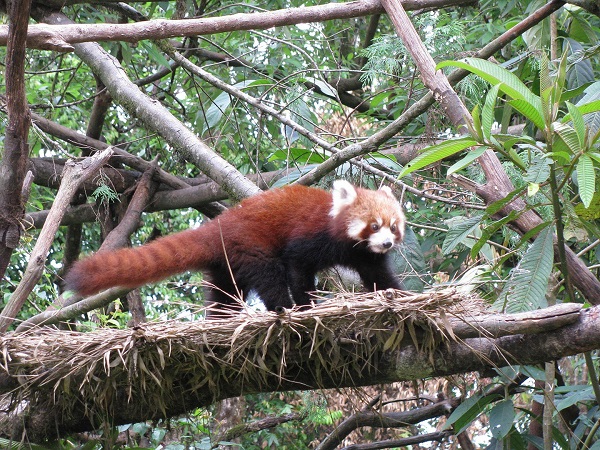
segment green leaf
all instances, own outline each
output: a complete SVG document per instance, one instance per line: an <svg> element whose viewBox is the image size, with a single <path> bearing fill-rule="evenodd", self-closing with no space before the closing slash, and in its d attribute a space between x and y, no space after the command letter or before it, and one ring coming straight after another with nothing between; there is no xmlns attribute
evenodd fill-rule
<svg viewBox="0 0 600 450"><path fill-rule="evenodd" d="M515 248L516 249L520 248L523 245L527 244L532 238L536 236L548 226L553 222L547 221L541 223L525 233L521 237L521 238Z"/></svg>
<svg viewBox="0 0 600 450"><path fill-rule="evenodd" d="M546 306L546 300L545 296L552 269L554 257L553 246L553 227L547 226L538 236L526 252L516 268L512 272L511 277L506 284L498 299L494 304L495 308L504 309L509 313L525 312L541 308Z"/></svg>
<svg viewBox="0 0 600 450"><path fill-rule="evenodd" d="M164 54L153 42L149 41L140 41L139 44L142 47L147 51L149 56L158 64L166 68L170 69L169 61L166 58Z"/></svg>
<svg viewBox="0 0 600 450"><path fill-rule="evenodd" d="M456 66L476 74L493 85L502 83L501 90L514 99L520 98L526 100L532 104L539 103L539 97L532 93L517 76L500 66L489 61L476 58L465 58L464 60L458 61L444 61L438 64L436 68L441 68L449 66Z"/></svg>
<svg viewBox="0 0 600 450"><path fill-rule="evenodd" d="M554 130L566 145L571 153L576 154L580 153L582 150L581 143L574 128L567 124L556 122L553 125Z"/></svg>
<svg viewBox="0 0 600 450"><path fill-rule="evenodd" d="M325 159L323 155L309 149L303 148L302 147L298 148L293 147L285 150L278 150L272 153L268 160L271 161L283 161L292 162L299 164L317 164L322 163Z"/></svg>
<svg viewBox="0 0 600 450"><path fill-rule="evenodd" d="M516 416L513 403L511 399L507 399L496 403L489 413L489 426L492 436L497 439L502 439L511 431Z"/></svg>
<svg viewBox="0 0 600 450"><path fill-rule="evenodd" d="M446 176L448 176L460 170L469 165L476 159L480 157L488 148L481 146L472 151L469 152L461 159L448 168Z"/></svg>
<svg viewBox="0 0 600 450"><path fill-rule="evenodd" d="M473 136L478 142L482 142L484 137L480 117L480 107L477 103L473 109L471 113L472 119L472 127L474 127L470 131ZM471 128L471 123L466 124Z"/></svg>
<svg viewBox="0 0 600 450"><path fill-rule="evenodd" d="M444 429L448 429L452 426L454 426L455 434L459 434L462 432L483 412L484 408L499 397L495 394L490 394L486 395L482 394L476 394L462 402L452 413L448 418L444 427Z"/></svg>
<svg viewBox="0 0 600 450"><path fill-rule="evenodd" d="M209 129L215 127L219 122L223 116L225 111L229 106L231 102L231 96L226 92L221 92L212 102L210 106L206 112L206 117L205 115L206 122L203 128L202 133L203 133Z"/></svg>
<svg viewBox="0 0 600 450"><path fill-rule="evenodd" d="M575 389L568 389L565 394L559 402L557 398L556 410L561 411L567 408L580 402L589 402L595 400L595 397L592 386L575 386ZM566 386L567 388L571 388L573 386Z"/></svg>
<svg viewBox="0 0 600 450"><path fill-rule="evenodd" d="M212 102L206 113L205 119L207 123L203 126L202 133L206 132L208 129L216 126L223 116L226 110L231 105L232 98L230 94L226 92L221 92ZM234 84L234 88L243 89L252 86L262 85L265 84L265 79L260 79L256 80L252 79L248 79Z"/></svg>
<svg viewBox="0 0 600 450"><path fill-rule="evenodd" d="M399 175L401 177L411 173L416 170L426 167L445 158L461 151L471 146L477 145L477 143L472 137L464 137L450 140L425 148L422 153L406 165Z"/></svg>
<svg viewBox="0 0 600 450"><path fill-rule="evenodd" d="M508 204L514 200L523 190L523 188L517 188L511 192L503 198L494 202L487 207L485 211L487 216L492 216L500 211Z"/></svg>
<svg viewBox="0 0 600 450"><path fill-rule="evenodd" d="M536 195L539 190L540 186L538 183L529 183L527 189L527 195L530 197L534 197L532 196Z"/></svg>
<svg viewBox="0 0 600 450"><path fill-rule="evenodd" d="M503 217L499 220L493 222L485 227L482 231L482 235L478 240L473 246L470 253L472 258L475 259L479 252L495 232L499 230L503 226L508 223L514 220L519 214L517 211L511 211L508 215Z"/></svg>
<svg viewBox="0 0 600 450"><path fill-rule="evenodd" d="M583 116L584 115L600 111L600 100L595 100L588 103L580 104L576 105L579 111ZM562 122L567 122L571 120L571 115L567 114L562 118Z"/></svg>
<svg viewBox="0 0 600 450"><path fill-rule="evenodd" d="M579 190L579 194L584 205L587 209L589 207L594 195L595 189L595 176L593 162L591 158L585 154L579 158L577 166L577 178Z"/></svg>
<svg viewBox="0 0 600 450"><path fill-rule="evenodd" d="M585 142L586 128L585 122L583 116L579 110L578 107L569 102L566 102L569 113L571 115L573 127L579 139L580 144L583 148Z"/></svg>
<svg viewBox="0 0 600 450"><path fill-rule="evenodd" d="M560 93L562 90L558 80L561 77L554 77L550 76L549 61L543 52L540 61L540 69L539 73L540 79L540 94L542 109L542 113L545 123L551 123L555 120L558 109L557 101L557 97L560 98Z"/></svg>
<svg viewBox="0 0 600 450"><path fill-rule="evenodd" d="M312 83L318 87L322 94L331 98L337 98L337 91L328 83L320 79L312 77L306 77L306 81Z"/></svg>
<svg viewBox="0 0 600 450"><path fill-rule="evenodd" d="M539 155L535 155L523 179L529 183L540 184L546 181L550 175L550 167L548 159Z"/></svg>
<svg viewBox="0 0 600 450"><path fill-rule="evenodd" d="M442 254L447 255L460 244L465 242L465 238L476 228L480 225L483 215L480 215L462 220L459 218L456 219L447 233L442 246Z"/></svg>
<svg viewBox="0 0 600 450"><path fill-rule="evenodd" d="M561 97L560 102L563 103L572 99L580 96L584 93L585 89L591 85L591 84L592 83L588 82L584 84L583 84L572 89L566 90L563 93Z"/></svg>
<svg viewBox="0 0 600 450"><path fill-rule="evenodd" d="M533 122L536 127L542 130L545 128L545 124L544 119L542 114L540 113L541 109L537 109L537 106L533 105L525 100L523 99L513 99L508 102L512 107L532 122ZM540 102L540 108L541 106L541 100Z"/></svg>
<svg viewBox="0 0 600 450"><path fill-rule="evenodd" d="M493 86L487 93L484 105L482 112L482 119L481 124L484 137L488 140L490 139L491 135L492 126L494 122L494 110L496 103L498 99L498 94L500 86L499 84Z"/></svg>

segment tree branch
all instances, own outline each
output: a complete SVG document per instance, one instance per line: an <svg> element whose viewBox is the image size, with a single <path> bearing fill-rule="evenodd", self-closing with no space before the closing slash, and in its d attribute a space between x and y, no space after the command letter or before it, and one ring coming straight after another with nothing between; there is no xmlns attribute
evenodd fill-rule
<svg viewBox="0 0 600 450"><path fill-rule="evenodd" d="M378 411L361 411L354 413L337 426L334 431L325 438L315 450L333 450L353 431L358 428L367 426L371 427L394 428L421 423L426 420L450 413L453 407L446 401L441 401L431 405L425 406L412 410L383 413ZM408 442L403 445L410 445L418 442ZM427 438L426 440L433 440L433 438ZM444 432L444 437L448 435ZM425 436L419 436L420 439ZM386 448L384 447L375 447L378 448Z"/></svg>
<svg viewBox="0 0 600 450"><path fill-rule="evenodd" d="M212 179L228 193L231 198L238 200L260 192L259 188L242 175L236 168L215 152L177 119L161 104L153 100L140 90L126 75L119 62L97 43L82 43L74 45L76 54L102 81L115 101L125 108L131 115L140 119L144 124L164 138L167 142L182 153L186 159L195 165L204 173ZM38 20L63 26L72 22L65 16L59 13L49 13L38 8L35 15ZM144 22L140 25L146 26Z"/></svg>
<svg viewBox="0 0 600 450"><path fill-rule="evenodd" d="M113 153L109 148L78 163L72 162L68 163L63 174L62 182L39 237L29 258L29 262L20 283L12 294L0 317L0 332L6 331L22 307L27 297L39 280L43 272L47 255L61 221L62 217L79 185L85 180L97 172L108 160Z"/></svg>
<svg viewBox="0 0 600 450"><path fill-rule="evenodd" d="M6 89L6 106L8 114L8 122L6 126L2 155L0 162L0 279L4 276L13 251L18 245L22 231L21 222L24 211L24 201L22 197L23 184L27 170L27 163L29 155L28 135L30 124L30 120L25 89L25 43L27 35L31 0L18 1L14 0L8 0L7 5L9 20L9 25L4 27L6 32L8 44L6 58L6 71L5 75Z"/></svg>
<svg viewBox="0 0 600 450"><path fill-rule="evenodd" d="M135 42L145 39L163 39L175 37L207 35L242 30L252 30L337 19L344 19L382 13L383 9L378 0L362 0L340 3L334 3L309 7L293 8L264 12L244 13L221 17L175 20L153 20L145 22L122 24L73 24L31 25L27 38L27 47L66 52L73 51L76 43L111 41ZM440 8L473 4L473 0L405 0L403 3L408 11L425 8ZM6 45L8 33L6 27L0 27L0 45Z"/></svg>
<svg viewBox="0 0 600 450"><path fill-rule="evenodd" d="M104 329L89 333L62 332L50 329L31 329L26 333L8 333L0 341L3 375L0 379L0 389L6 393L16 389L30 404L25 425L30 429L47 435L97 428L105 413L117 424L175 415L230 397L259 392L371 385L490 369L511 364L537 364L600 347L600 309L596 307L573 313L571 325L534 334L517 334L494 339L487 337L447 339L435 329L445 322L433 317L442 309L451 317L452 296L434 302L430 293L393 298L376 294L375 299L358 301L329 301L303 312L237 314L230 317L191 323L168 322L144 324L129 330ZM41 416L48 418L48 429L33 430ZM463 306L463 310L473 311L473 306ZM4 417L11 422L14 416Z"/></svg>

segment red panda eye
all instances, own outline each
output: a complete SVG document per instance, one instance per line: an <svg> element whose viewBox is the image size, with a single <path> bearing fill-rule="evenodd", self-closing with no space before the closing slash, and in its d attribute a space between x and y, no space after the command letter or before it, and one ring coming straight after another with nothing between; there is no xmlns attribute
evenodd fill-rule
<svg viewBox="0 0 600 450"><path fill-rule="evenodd" d="M395 233L397 229L396 225L394 224L395 225L391 225L390 229L392 233Z"/></svg>
<svg viewBox="0 0 600 450"><path fill-rule="evenodd" d="M377 223L373 223L371 226L371 229L376 232L377 231L381 228L380 227Z"/></svg>

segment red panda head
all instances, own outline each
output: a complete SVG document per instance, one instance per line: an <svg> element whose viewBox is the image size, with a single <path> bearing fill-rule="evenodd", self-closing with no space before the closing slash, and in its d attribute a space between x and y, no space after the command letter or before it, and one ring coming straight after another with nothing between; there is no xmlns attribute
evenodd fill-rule
<svg viewBox="0 0 600 450"><path fill-rule="evenodd" d="M333 201L330 216L342 221L347 236L353 240L366 243L370 251L383 254L402 241L404 234L405 220L402 208L389 187L383 187L376 191L359 188L353 186L345 180L336 180L333 185L332 195Z"/></svg>

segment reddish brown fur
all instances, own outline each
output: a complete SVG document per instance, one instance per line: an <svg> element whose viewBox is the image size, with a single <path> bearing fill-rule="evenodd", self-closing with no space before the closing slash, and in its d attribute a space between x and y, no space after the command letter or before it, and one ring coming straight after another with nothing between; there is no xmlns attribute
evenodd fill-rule
<svg viewBox="0 0 600 450"><path fill-rule="evenodd" d="M348 218L364 209L385 209L398 204L396 200L378 191L357 189L358 196L354 205L346 206L337 217L331 217L332 194L320 189L296 185L265 192L242 202L201 227L160 238L146 245L114 251L99 252L77 262L69 272L65 280L65 287L86 296L114 286L133 288L188 270L204 271L208 279L230 294L234 294L237 288L245 290L256 289L269 310L279 306L289 306L288 284L296 303L305 304L309 300L300 294L314 289L314 274L317 270L337 264L347 264L361 271L365 250L355 249L357 244L347 234ZM371 284L375 282L381 288L398 286L384 266L382 279L372 281L384 260L375 259L370 268L362 270ZM210 296L215 302L228 303L227 296L214 290ZM313 254L317 258L314 267L304 267ZM234 274L237 286L232 283L230 271ZM391 211L380 211L387 218ZM352 261L343 260L352 257Z"/></svg>
<svg viewBox="0 0 600 450"><path fill-rule="evenodd" d="M65 287L84 296L88 296L110 287L119 286L131 288L158 281L187 270L202 270L207 268L218 258L223 257L223 242L225 246L228 259L236 257L247 248L253 248L271 256L290 239L311 234L327 226L328 219L327 215L331 206L331 194L323 190L298 186L290 186L283 189L274 189L242 201L240 205L225 212L212 221L200 227L166 236L143 246L96 253L75 263L65 278Z"/></svg>

